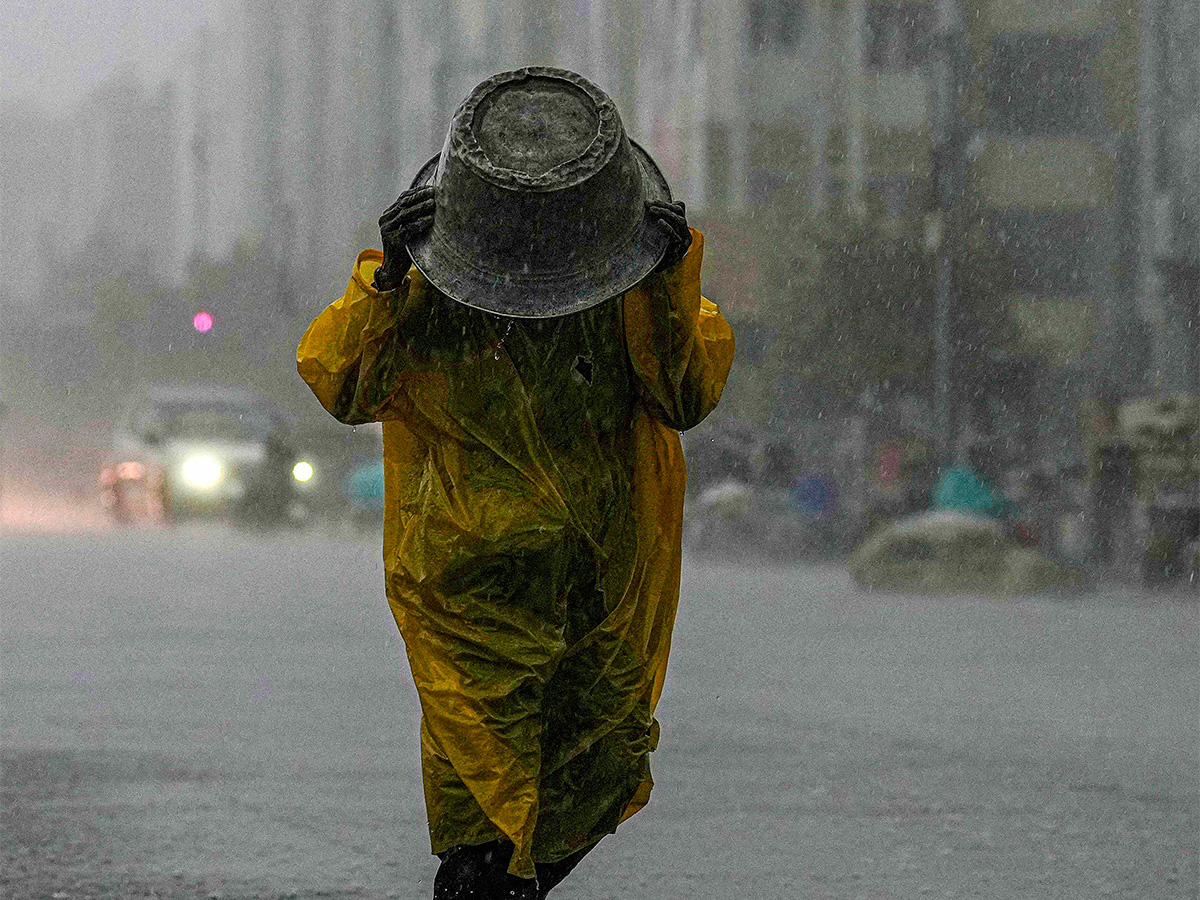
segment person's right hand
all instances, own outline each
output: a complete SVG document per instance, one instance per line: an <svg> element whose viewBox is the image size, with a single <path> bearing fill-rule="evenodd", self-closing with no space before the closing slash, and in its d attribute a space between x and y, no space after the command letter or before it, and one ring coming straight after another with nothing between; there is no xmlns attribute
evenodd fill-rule
<svg viewBox="0 0 1200 900"><path fill-rule="evenodd" d="M685 256L692 242L692 237L686 218L685 205L683 201L673 201L651 200L646 205L647 215L652 216L663 228L668 237L668 244L662 259L655 271L663 271L673 266Z"/></svg>
<svg viewBox="0 0 1200 900"><path fill-rule="evenodd" d="M403 280L411 264L411 258L407 246L409 242L423 234L432 227L435 208L434 186L428 185L405 191L381 217L379 222L385 262L376 270L374 282L378 290L392 290Z"/></svg>

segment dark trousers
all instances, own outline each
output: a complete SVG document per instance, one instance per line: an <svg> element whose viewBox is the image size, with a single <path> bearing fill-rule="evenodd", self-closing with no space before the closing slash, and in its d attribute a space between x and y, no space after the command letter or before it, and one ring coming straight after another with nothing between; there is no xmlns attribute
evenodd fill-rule
<svg viewBox="0 0 1200 900"><path fill-rule="evenodd" d="M482 844L457 847L440 855L442 861L434 881L434 900L538 900L543 900L552 888L561 882L586 854L597 845L592 844L557 862L536 864L537 879L522 879L508 874L507 869L514 847L509 841L493 841Z"/></svg>

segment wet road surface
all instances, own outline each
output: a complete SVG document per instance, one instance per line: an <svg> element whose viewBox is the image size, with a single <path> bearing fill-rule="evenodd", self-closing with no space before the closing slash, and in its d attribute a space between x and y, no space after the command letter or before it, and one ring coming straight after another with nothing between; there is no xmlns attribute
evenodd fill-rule
<svg viewBox="0 0 1200 900"><path fill-rule="evenodd" d="M1153 594L1125 588L1012 600L916 597L860 591L839 566L730 566L688 561L654 764L657 787L650 806L603 843L553 895L562 898L750 898L1065 897L1189 898L1198 896L1200 815L1200 634L1196 593ZM0 596L4 603L2 709L4 870L0 890L5 897L429 897L436 862L427 851L417 743L418 706L385 600L377 539L195 529L127 535L0 535Z"/></svg>

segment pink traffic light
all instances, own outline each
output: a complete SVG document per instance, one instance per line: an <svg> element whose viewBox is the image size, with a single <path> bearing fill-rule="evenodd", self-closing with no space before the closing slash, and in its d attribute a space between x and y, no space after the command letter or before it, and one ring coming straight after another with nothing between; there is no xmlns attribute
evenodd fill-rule
<svg viewBox="0 0 1200 900"><path fill-rule="evenodd" d="M202 310L196 314L193 319L193 325L196 330L201 333L206 333L211 330L213 323L213 318L211 314Z"/></svg>

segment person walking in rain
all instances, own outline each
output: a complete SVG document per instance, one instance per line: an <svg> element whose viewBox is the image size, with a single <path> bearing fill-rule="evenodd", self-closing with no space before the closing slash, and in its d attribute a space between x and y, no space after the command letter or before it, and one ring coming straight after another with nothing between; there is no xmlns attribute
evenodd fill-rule
<svg viewBox="0 0 1200 900"><path fill-rule="evenodd" d="M696 425L717 405L733 358L732 329L698 289L703 245L649 154L627 138L612 100L584 77L561 69L531 67L495 75L476 87L454 116L443 148L380 220L383 251L364 250L357 260L345 294L316 317L298 345L298 369L323 406L343 423L383 422L385 480L384 553L388 602L404 640L422 711L421 754L432 851L442 860L433 886L436 898L543 898L599 840L646 804L652 785L648 756L660 739L654 713L662 688L679 591L684 465L678 432Z"/></svg>

